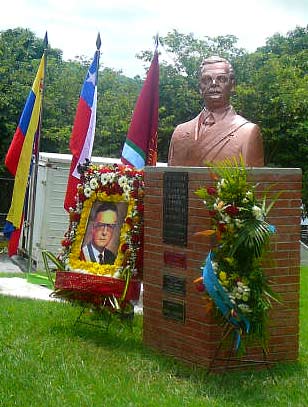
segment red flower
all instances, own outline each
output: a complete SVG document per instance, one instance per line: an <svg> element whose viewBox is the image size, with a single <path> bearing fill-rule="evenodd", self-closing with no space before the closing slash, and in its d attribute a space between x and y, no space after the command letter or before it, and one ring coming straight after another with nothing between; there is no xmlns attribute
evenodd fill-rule
<svg viewBox="0 0 308 407"><path fill-rule="evenodd" d="M133 222L133 221L131 217L127 217L125 220L125 223L130 226L132 226Z"/></svg>
<svg viewBox="0 0 308 407"><path fill-rule="evenodd" d="M125 244L122 244L121 249L122 252L126 252L128 250L129 246L127 243L123 243Z"/></svg>
<svg viewBox="0 0 308 407"><path fill-rule="evenodd" d="M133 244L134 243L135 244L139 242L139 235L137 234L133 234L131 238Z"/></svg>
<svg viewBox="0 0 308 407"><path fill-rule="evenodd" d="M131 197L135 199L139 198L138 197L138 191L137 190L133 190L131 193Z"/></svg>
<svg viewBox="0 0 308 407"><path fill-rule="evenodd" d="M71 222L78 222L80 219L80 214L75 212L70 212L69 217Z"/></svg>
<svg viewBox="0 0 308 407"><path fill-rule="evenodd" d="M140 202L137 206L137 211L143 213L144 209L144 205L141 203Z"/></svg>
<svg viewBox="0 0 308 407"><path fill-rule="evenodd" d="M218 230L221 232L225 232L226 230L226 226L224 222L219 222L218 225Z"/></svg>
<svg viewBox="0 0 308 407"><path fill-rule="evenodd" d="M214 187L207 187L207 193L210 195L216 195L217 191L218 190Z"/></svg>
<svg viewBox="0 0 308 407"><path fill-rule="evenodd" d="M65 247L69 247L71 245L71 241L68 239L64 239L61 241L61 245Z"/></svg>
<svg viewBox="0 0 308 407"><path fill-rule="evenodd" d="M229 205L225 210L227 214L231 216L235 216L239 213L239 209L235 206L233 205Z"/></svg>
<svg viewBox="0 0 308 407"><path fill-rule="evenodd" d="M209 210L209 216L211 217L215 217L217 212L214 210Z"/></svg>
<svg viewBox="0 0 308 407"><path fill-rule="evenodd" d="M202 292L206 291L205 290L205 287L203 283L202 282L197 284L196 283L196 287L195 285L197 291Z"/></svg>

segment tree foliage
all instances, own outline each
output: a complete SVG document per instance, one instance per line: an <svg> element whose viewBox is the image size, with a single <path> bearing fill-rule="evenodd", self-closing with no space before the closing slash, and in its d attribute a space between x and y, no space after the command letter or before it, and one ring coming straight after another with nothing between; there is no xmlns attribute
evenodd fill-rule
<svg viewBox="0 0 308 407"><path fill-rule="evenodd" d="M158 158L162 161L166 160L171 136L175 126L196 116L202 107L203 102L199 94L198 75L200 63L205 57L216 54L227 58L234 66L237 83L236 93L232 99L232 103L238 112L260 126L264 140L266 159L266 164L271 166L300 167L304 173L304 184L303 197L307 207L308 197L307 175L308 167L308 27L297 27L286 35L276 34L267 40L265 46L259 48L251 54L236 46L237 38L232 35L196 39L192 33L184 34L175 30L160 38L161 47L160 70L160 99L158 149ZM44 47L43 40L38 38L29 29L18 28L0 32L0 131L1 135L0 152L4 157L15 130L26 99L34 78ZM44 102L41 150L53 152L69 152L69 141L81 87L90 62L81 57L74 60L64 61L61 50L49 48ZM98 104L96 134L93 155L120 157L135 104L142 85L141 77L127 78L121 72L106 68L100 68L98 84ZM149 66L153 53L149 51L142 51L138 57ZM163 59L164 54L168 56L167 61Z"/></svg>

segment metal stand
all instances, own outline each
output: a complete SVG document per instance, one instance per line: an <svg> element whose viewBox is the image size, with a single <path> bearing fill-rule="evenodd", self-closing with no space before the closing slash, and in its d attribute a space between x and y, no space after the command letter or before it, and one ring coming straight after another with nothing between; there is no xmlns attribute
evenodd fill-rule
<svg viewBox="0 0 308 407"><path fill-rule="evenodd" d="M235 329L232 324L227 324L224 330L218 346L214 355L210 363L208 370L208 374L216 372L222 369L224 374L228 369L231 369L230 364L232 362L239 362L232 365L232 369L237 369L243 367L243 365L250 366L265 366L272 377L275 381L275 378L270 368L276 363L269 360L268 362L266 353L264 349L262 349L263 358L260 360L243 358L239 356L236 356L236 350L232 343L227 353L227 357L220 357L221 350L224 343L228 337L234 333ZM226 363L224 364L217 365L216 362L223 361Z"/></svg>
<svg viewBox="0 0 308 407"><path fill-rule="evenodd" d="M74 327L78 324L84 324L96 327L97 328L104 329L107 333L113 320L116 319L122 322L127 324L131 331L133 330L134 308L132 304L128 304L129 309L125 308L119 308L115 307L114 298L108 296L103 298L101 305L92 307L90 304L83 306L80 313L74 323Z"/></svg>

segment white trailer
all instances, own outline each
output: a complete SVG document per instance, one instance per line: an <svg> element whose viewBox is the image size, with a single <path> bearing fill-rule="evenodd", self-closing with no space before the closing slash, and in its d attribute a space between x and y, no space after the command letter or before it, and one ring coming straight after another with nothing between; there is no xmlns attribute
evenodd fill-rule
<svg viewBox="0 0 308 407"><path fill-rule="evenodd" d="M35 212L33 228L32 255L33 263L37 270L43 270L43 260L40 252L45 249L57 254L61 247L61 241L68 226L69 222L68 213L64 210L63 206L72 155L68 154L45 153L43 152L39 154L36 194ZM25 222L20 243L20 254L24 257L29 257L30 245L30 224L28 228ZM92 162L96 164L105 164L120 163L120 160L115 158L108 158L92 157ZM31 210L31 201L29 204L29 214Z"/></svg>

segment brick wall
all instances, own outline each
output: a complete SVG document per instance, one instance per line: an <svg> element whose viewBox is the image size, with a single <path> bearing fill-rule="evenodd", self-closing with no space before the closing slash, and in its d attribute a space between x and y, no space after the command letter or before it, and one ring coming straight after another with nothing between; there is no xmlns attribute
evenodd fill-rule
<svg viewBox="0 0 308 407"><path fill-rule="evenodd" d="M171 355L184 361L208 367L213 359L221 338L222 328L206 307L206 298L196 290L193 280L200 276L200 268L210 248L210 239L197 237L193 233L210 228L210 221L203 203L194 193L198 187L211 184L208 168L162 168L148 167L145 171L145 242L144 265L144 343L166 354ZM282 192L268 218L269 223L275 225L277 230L271 241L273 263L265 262L264 269L271 281L272 288L281 295L281 304L275 303L270 313L269 334L269 353L267 357L268 361L292 361L298 358L299 304L300 225L301 171L297 169L258 168L250 171L249 176L254 183L259 183L258 189L260 193L270 186L268 203L277 191ZM188 225L186 246L163 243L163 182L164 172L188 172ZM185 282L185 290L171 291L162 283L166 277ZM256 345L248 349L245 359L263 360L263 355L260 346ZM180 310L179 315L170 309L166 304L176 305ZM219 356L225 356L227 351L222 351Z"/></svg>

